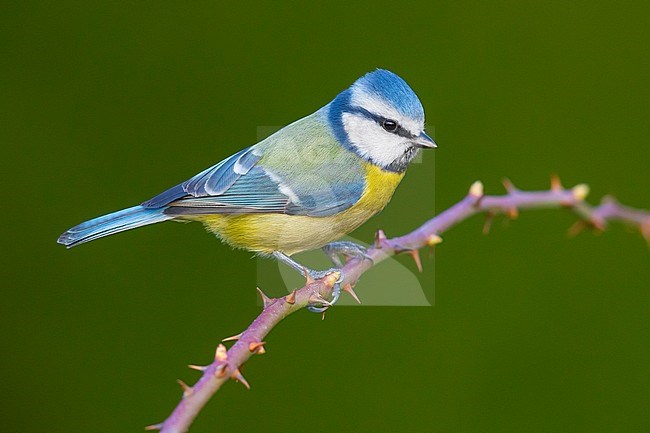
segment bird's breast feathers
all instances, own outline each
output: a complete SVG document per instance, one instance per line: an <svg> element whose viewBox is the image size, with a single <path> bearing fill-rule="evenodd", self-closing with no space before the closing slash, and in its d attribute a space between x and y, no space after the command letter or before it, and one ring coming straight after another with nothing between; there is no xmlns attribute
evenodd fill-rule
<svg viewBox="0 0 650 433"><path fill-rule="evenodd" d="M350 207L336 214L320 217L301 215L272 214L216 215L196 216L210 230L234 247L246 249L263 254L269 254L276 250L291 254L320 247L341 237L357 228L387 205L404 174L384 170L370 163L364 162L362 166L365 173L365 184L360 198Z"/></svg>

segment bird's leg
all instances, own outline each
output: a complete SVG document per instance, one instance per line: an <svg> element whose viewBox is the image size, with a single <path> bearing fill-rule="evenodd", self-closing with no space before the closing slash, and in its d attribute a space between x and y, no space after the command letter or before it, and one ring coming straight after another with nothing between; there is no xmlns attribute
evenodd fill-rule
<svg viewBox="0 0 650 433"><path fill-rule="evenodd" d="M338 272L340 275L334 286L332 294L332 299L327 305L323 303L321 307L317 307L314 305L310 305L307 307L311 312L321 313L328 309L332 305L336 303L340 294L340 283L344 277L343 273L340 268L333 268L323 271L312 270L300 264L287 255L279 251L274 251L273 255L276 259L292 268L301 274L306 278L310 278L316 280L323 278L331 273Z"/></svg>
<svg viewBox="0 0 650 433"><path fill-rule="evenodd" d="M343 276L342 272L340 268L331 268L327 270L323 271L312 270L302 265L294 260L286 254L279 251L274 251L273 255L277 260L289 266L301 274L306 278L310 278L314 280L319 280L332 273L336 272L340 273L340 277L337 281L337 284L343 280Z"/></svg>
<svg viewBox="0 0 650 433"><path fill-rule="evenodd" d="M344 264L340 261L339 255L343 255L349 257L359 258L363 260L370 260L372 263L372 258L367 254L367 250L364 246L348 241L339 241L330 243L321 248L327 256L328 255L335 265L340 267Z"/></svg>

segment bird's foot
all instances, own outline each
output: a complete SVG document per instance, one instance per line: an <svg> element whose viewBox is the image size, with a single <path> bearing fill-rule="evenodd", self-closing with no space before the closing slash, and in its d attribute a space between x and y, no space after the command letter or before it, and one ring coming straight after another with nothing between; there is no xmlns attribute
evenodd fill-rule
<svg viewBox="0 0 650 433"><path fill-rule="evenodd" d="M371 257L367 253L367 248L361 245L348 241L341 241L337 242L332 242L321 248L324 252L332 261L337 266L342 266L343 264L338 255L343 255L347 257L358 258L364 260L368 260L373 261Z"/></svg>
<svg viewBox="0 0 650 433"><path fill-rule="evenodd" d="M319 280L328 276L328 275L337 273L340 275L335 282L336 285L343 281L344 275L340 268L332 268L323 271L313 270L304 267L302 272L304 277L309 280Z"/></svg>
<svg viewBox="0 0 650 433"><path fill-rule="evenodd" d="M338 282L334 284L332 294L332 300L328 301L318 297L311 302L312 300L310 297L310 303L307 308L310 312L317 313L323 313L327 310L337 302L339 298L341 290L340 283Z"/></svg>
<svg viewBox="0 0 650 433"><path fill-rule="evenodd" d="M341 269L337 268L333 268L323 271L312 270L304 268L303 275L309 280L319 280L335 273L339 274L338 278L334 283L332 294L332 299L329 301L315 297L314 302L307 306L308 310L315 313L322 313L337 302L339 298L341 289L339 284L344 280L344 275Z"/></svg>
<svg viewBox="0 0 650 433"><path fill-rule="evenodd" d="M328 301L318 296L314 296L313 303L310 299L310 304L307 308L312 312L321 313L337 302L341 291L340 284L344 280L344 275L341 269L337 268L332 268L325 271L318 271L309 269L303 266L285 254L279 251L275 251L273 255L276 259L299 272L309 281L320 280L334 273L338 274L337 280L331 284L333 285L332 300Z"/></svg>

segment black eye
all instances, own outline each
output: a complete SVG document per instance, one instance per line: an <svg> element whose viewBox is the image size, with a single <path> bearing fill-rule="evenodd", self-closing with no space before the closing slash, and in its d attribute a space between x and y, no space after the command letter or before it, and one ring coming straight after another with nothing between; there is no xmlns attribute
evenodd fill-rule
<svg viewBox="0 0 650 433"><path fill-rule="evenodd" d="M390 132L394 132L397 130L398 126L397 122L393 120L388 119L384 119L383 121L382 119L381 125L386 131Z"/></svg>

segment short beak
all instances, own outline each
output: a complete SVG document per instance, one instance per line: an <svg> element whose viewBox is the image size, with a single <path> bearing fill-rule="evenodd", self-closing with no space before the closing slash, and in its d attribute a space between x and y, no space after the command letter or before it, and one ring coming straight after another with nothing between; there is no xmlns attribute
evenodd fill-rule
<svg viewBox="0 0 650 433"><path fill-rule="evenodd" d="M419 135L419 136L414 139L413 142L414 145L419 148L437 148L437 146L433 139L427 135L423 130Z"/></svg>

